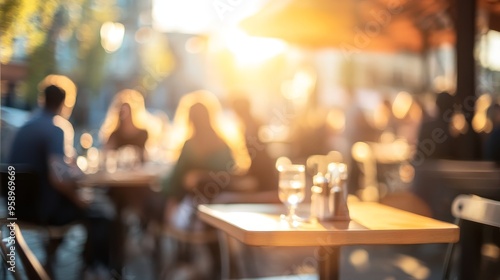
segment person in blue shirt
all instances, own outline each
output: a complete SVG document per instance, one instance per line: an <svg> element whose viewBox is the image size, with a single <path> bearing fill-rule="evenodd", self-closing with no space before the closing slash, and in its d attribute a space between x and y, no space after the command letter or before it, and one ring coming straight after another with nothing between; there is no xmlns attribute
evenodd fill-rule
<svg viewBox="0 0 500 280"><path fill-rule="evenodd" d="M75 164L66 164L64 149L64 135L63 130L54 124L54 118L61 113L66 94L62 88L54 85L49 85L43 90L44 100L43 108L35 113L31 119L20 128L14 139L9 158L9 164L27 166L36 174L39 184L33 187L33 191L39 194L36 205L31 210L34 214L34 222L43 225L63 225L78 221L83 221L87 229L87 242L84 254L85 261L88 268L99 267L107 268L109 264L109 237L110 221L112 217L112 211L103 211L104 207L95 207L95 204L87 202L80 198L77 192L77 181L83 174ZM22 213L18 213L18 219L23 220ZM52 271L49 263L47 270Z"/></svg>
<svg viewBox="0 0 500 280"><path fill-rule="evenodd" d="M62 129L56 126L53 121L54 117L59 114L66 93L60 88L52 85L45 88L45 103L43 109L35 113L31 120L21 127L15 137L11 150L9 163L14 164L22 164L31 168L37 174L40 184L40 202L38 208L32 210L37 212L36 222L53 225L63 225L72 222L78 218L80 212L87 207L86 203L79 198L76 191L76 179L83 174L76 166L67 165L64 160L64 137Z"/></svg>

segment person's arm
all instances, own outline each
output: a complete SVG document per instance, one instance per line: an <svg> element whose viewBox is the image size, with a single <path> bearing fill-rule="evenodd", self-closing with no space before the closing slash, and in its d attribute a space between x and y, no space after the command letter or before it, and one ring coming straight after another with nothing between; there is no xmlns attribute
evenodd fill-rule
<svg viewBox="0 0 500 280"><path fill-rule="evenodd" d="M49 142L48 152L49 156L48 159L49 175L48 177L51 184L55 189L64 195L79 207L83 208L87 207L87 203L86 203L80 199L76 191L77 187L76 181L84 175L82 171L75 165L69 165L64 160L64 141L63 130L57 129L52 133L52 137Z"/></svg>
<svg viewBox="0 0 500 280"><path fill-rule="evenodd" d="M51 155L49 161L49 180L51 184L54 188L65 196L69 199L76 205L81 208L85 208L89 205L80 198L77 193L77 180L83 176L82 171L75 165L69 165L65 163L63 158L57 155Z"/></svg>
<svg viewBox="0 0 500 280"><path fill-rule="evenodd" d="M161 188L163 193L167 196L174 196L178 197L182 195L185 191L183 187L183 180L187 169L189 164L189 154L188 150L187 143L185 143L182 149L179 157L174 167L168 175L164 177L161 181Z"/></svg>

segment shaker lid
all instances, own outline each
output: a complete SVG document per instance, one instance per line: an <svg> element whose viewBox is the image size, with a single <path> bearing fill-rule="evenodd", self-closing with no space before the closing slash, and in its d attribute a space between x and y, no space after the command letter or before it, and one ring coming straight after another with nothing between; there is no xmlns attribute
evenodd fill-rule
<svg viewBox="0 0 500 280"><path fill-rule="evenodd" d="M320 172L318 172L313 178L313 184L317 186L318 186L322 184L328 183L328 179Z"/></svg>

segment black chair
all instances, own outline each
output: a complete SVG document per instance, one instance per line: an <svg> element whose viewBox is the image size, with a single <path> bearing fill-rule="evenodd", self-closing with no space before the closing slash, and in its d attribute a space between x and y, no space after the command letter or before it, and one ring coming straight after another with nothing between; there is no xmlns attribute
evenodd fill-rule
<svg viewBox="0 0 500 280"><path fill-rule="evenodd" d="M1 194L7 202L12 201L15 203L10 210L7 204L7 217L16 218L25 222L28 222L36 224L40 223L37 217L37 212L40 207L40 198L39 178L32 168L26 165L9 165L3 164L0 166L1 182ZM14 198L11 201L9 197Z"/></svg>
<svg viewBox="0 0 500 280"><path fill-rule="evenodd" d="M9 251L8 247L12 246L12 244L10 243L8 238L0 238L0 258L1 256L3 262L2 265L2 274L3 278L1 279L7 279L7 273L11 274L15 280L21 280L23 279L19 269L14 268L13 270L9 270L12 266L9 255L8 257ZM0 236L4 237L3 236L1 230L0 232Z"/></svg>
<svg viewBox="0 0 500 280"><path fill-rule="evenodd" d="M481 224L500 228L500 201L488 199L473 195L460 195L454 199L452 206L452 214L457 220L458 225L462 220L466 220ZM450 276L451 259L452 259L454 248L454 243L450 243L449 246L446 257L444 267L443 279L448 280Z"/></svg>
<svg viewBox="0 0 500 280"><path fill-rule="evenodd" d="M434 160L427 160L421 164L415 166L415 176L412 188L414 192L430 206L433 218L450 222L455 221L450 211L453 201L458 195L465 194L472 194L491 199L500 200L500 168L495 162L485 161Z"/></svg>
<svg viewBox="0 0 500 280"><path fill-rule="evenodd" d="M1 181L1 196L5 199L7 211L4 220L8 218L15 218L17 224L26 230L32 230L44 233L47 238L45 246L47 257L46 269L51 276L52 274L52 268L56 258L56 252L68 230L75 225L75 223L58 226L50 226L43 223L38 218L37 213L41 207L40 202L40 187L38 175L33 169L26 165L9 165L3 164L0 167ZM9 191L13 191L14 200L9 200L10 195ZM15 205L8 205L8 201L14 201ZM9 166L13 167L14 173L10 167ZM15 207L9 209L9 206ZM8 183L12 181L15 183Z"/></svg>
<svg viewBox="0 0 500 280"><path fill-rule="evenodd" d="M7 240L8 244L1 243L1 247L2 255L7 256L8 252L7 248L14 246L16 251L16 263L19 259L22 264L24 273L26 278L32 280L51 280L46 271L32 252L29 247L25 241L21 231L18 225L14 224L13 226L9 226L9 231L12 230L15 234L15 243L8 239ZM19 269L16 264L16 269L13 275L16 280L21 278Z"/></svg>
<svg viewBox="0 0 500 280"><path fill-rule="evenodd" d="M161 234L169 241L173 248L169 253L172 260L168 260L164 268L163 275L169 274L170 275L175 274L178 268L187 264L191 266L190 271L197 271L197 264L196 260L205 257L207 262L211 262L211 269L202 268L198 269L198 274L193 274L196 279L217 279L224 277L223 272L225 264L221 257L220 245L216 229L200 220L197 215L197 208L199 204L212 203L221 195L225 193L250 194L256 191L256 180L249 176L228 175L228 180L218 180L212 176L210 172L200 171L195 171L192 173L196 178L196 182L192 189L188 190L188 194L174 207L167 209L171 212L166 213L167 217L165 223L161 228Z"/></svg>

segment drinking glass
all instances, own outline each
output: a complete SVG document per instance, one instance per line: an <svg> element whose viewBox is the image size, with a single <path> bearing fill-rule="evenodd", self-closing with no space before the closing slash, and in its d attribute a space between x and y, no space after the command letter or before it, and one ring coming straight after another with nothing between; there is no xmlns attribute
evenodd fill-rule
<svg viewBox="0 0 500 280"><path fill-rule="evenodd" d="M295 225L297 223L297 219L295 215L295 211L299 203L303 201L305 196L305 165L284 165L278 167L279 175L279 197L280 201L286 205L288 209L288 214L286 218L291 225Z"/></svg>

